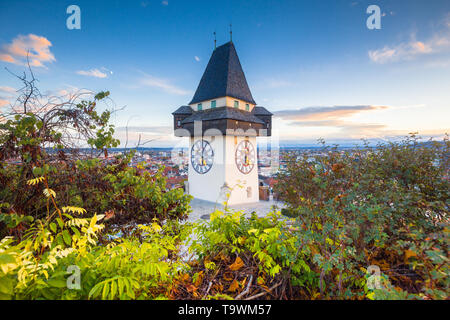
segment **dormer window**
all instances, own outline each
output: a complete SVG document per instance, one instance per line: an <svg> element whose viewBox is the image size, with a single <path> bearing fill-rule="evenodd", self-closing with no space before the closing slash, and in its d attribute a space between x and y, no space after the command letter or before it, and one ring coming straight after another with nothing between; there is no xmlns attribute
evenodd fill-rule
<svg viewBox="0 0 450 320"><path fill-rule="evenodd" d="M197 106L197 110L200 111L202 110L202 105L200 102Z"/></svg>
<svg viewBox="0 0 450 320"><path fill-rule="evenodd" d="M249 104L245 104L245 108L247 112L248 111L250 110Z"/></svg>
<svg viewBox="0 0 450 320"><path fill-rule="evenodd" d="M177 126L180 127L181 126L181 122L179 119L177 122Z"/></svg>
<svg viewBox="0 0 450 320"><path fill-rule="evenodd" d="M235 100L234 102L234 106L235 108L239 108L239 101Z"/></svg>
<svg viewBox="0 0 450 320"><path fill-rule="evenodd" d="M215 108L216 106L216 100L212 100L211 103L211 108Z"/></svg>

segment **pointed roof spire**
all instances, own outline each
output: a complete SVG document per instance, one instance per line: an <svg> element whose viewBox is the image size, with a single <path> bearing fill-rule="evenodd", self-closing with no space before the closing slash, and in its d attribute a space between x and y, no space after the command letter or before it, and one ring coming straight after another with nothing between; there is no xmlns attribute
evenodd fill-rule
<svg viewBox="0 0 450 320"><path fill-rule="evenodd" d="M230 42L232 42L232 25L230 22Z"/></svg>
<svg viewBox="0 0 450 320"><path fill-rule="evenodd" d="M216 48L216 32L214 31L213 35L214 33L214 51Z"/></svg>
<svg viewBox="0 0 450 320"><path fill-rule="evenodd" d="M256 104L253 98L247 82L235 48L233 43L231 41L218 47L214 50L199 84L192 100L189 104L193 104L203 101L226 96L233 97L250 103L251 104Z"/></svg>

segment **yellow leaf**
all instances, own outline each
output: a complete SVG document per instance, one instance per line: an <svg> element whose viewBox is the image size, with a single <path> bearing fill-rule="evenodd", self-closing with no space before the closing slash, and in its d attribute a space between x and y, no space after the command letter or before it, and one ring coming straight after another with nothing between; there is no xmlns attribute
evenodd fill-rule
<svg viewBox="0 0 450 320"><path fill-rule="evenodd" d="M239 257L237 257L234 263L228 267L232 270L235 271L236 271L240 269L240 268L244 266L244 264L241 258Z"/></svg>
<svg viewBox="0 0 450 320"><path fill-rule="evenodd" d="M44 195L47 197L53 196L55 199L56 195L55 191L51 189L45 188L43 191Z"/></svg>
<svg viewBox="0 0 450 320"><path fill-rule="evenodd" d="M32 179L27 181L27 184L30 185L34 185L39 183L43 181L44 181L45 178L43 177L37 177L39 178Z"/></svg>
<svg viewBox="0 0 450 320"><path fill-rule="evenodd" d="M158 232L162 230L162 229L157 223L153 222L152 225L152 229L156 232Z"/></svg>

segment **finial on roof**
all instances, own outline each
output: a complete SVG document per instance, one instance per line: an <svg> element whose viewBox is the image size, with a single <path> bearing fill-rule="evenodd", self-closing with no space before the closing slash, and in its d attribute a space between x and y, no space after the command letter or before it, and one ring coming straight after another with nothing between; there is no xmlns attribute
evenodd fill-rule
<svg viewBox="0 0 450 320"><path fill-rule="evenodd" d="M216 48L216 32L212 33L214 34L214 51Z"/></svg>
<svg viewBox="0 0 450 320"><path fill-rule="evenodd" d="M232 25L230 22L230 42L232 42Z"/></svg>

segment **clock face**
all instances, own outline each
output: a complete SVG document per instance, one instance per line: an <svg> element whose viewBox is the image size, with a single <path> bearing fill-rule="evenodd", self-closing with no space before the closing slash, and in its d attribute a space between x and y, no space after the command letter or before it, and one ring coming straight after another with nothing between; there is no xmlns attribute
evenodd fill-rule
<svg viewBox="0 0 450 320"><path fill-rule="evenodd" d="M244 174L248 174L254 167L256 161L255 150L253 146L250 141L244 140L239 143L236 148L236 152L235 157L236 165L240 172Z"/></svg>
<svg viewBox="0 0 450 320"><path fill-rule="evenodd" d="M206 140L201 139L196 141L193 145L191 151L191 162L192 166L196 172L200 174L204 174L208 172L211 168L213 164L214 152L210 144Z"/></svg>

